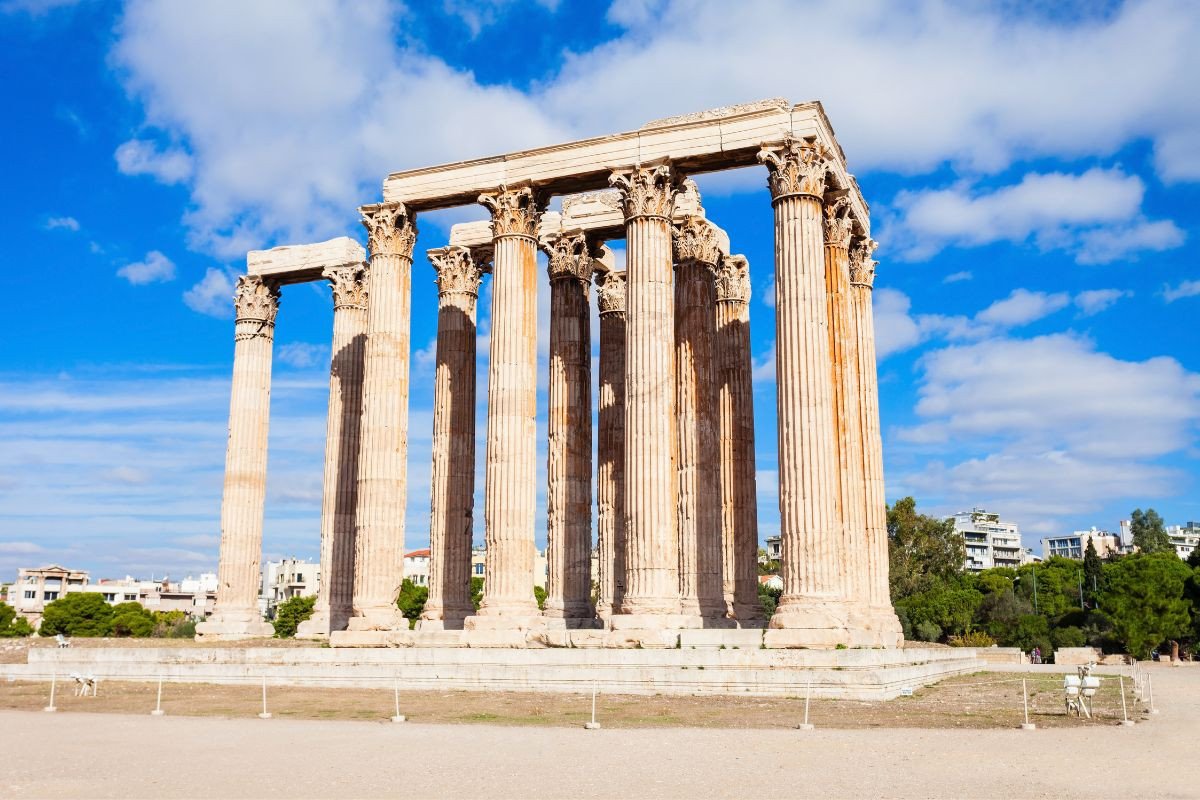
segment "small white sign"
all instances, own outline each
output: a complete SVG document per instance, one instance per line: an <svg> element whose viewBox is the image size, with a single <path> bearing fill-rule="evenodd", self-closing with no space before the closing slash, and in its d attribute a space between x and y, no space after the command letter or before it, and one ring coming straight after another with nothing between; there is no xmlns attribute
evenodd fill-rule
<svg viewBox="0 0 1200 800"><path fill-rule="evenodd" d="M900 690L900 696L905 697L910 697L914 695L914 689L911 687L902 687Z"/></svg>

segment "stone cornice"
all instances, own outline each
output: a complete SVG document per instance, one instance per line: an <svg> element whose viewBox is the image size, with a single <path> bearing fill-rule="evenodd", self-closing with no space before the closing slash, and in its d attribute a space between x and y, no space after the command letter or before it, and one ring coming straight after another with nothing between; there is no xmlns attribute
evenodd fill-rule
<svg viewBox="0 0 1200 800"><path fill-rule="evenodd" d="M546 206L546 199L529 186L510 189L502 185L498 191L481 194L477 200L491 212L493 238L508 236L536 237L541 216Z"/></svg>
<svg viewBox="0 0 1200 800"><path fill-rule="evenodd" d="M437 274L435 281L439 289L439 295L457 293L468 294L477 297L479 289L486 267L468 247L446 247L427 251L427 256Z"/></svg>
<svg viewBox="0 0 1200 800"><path fill-rule="evenodd" d="M689 217L672 229L674 258L677 263L696 262L705 264L714 269L722 257L719 235L715 226L703 219L696 217Z"/></svg>
<svg viewBox="0 0 1200 800"><path fill-rule="evenodd" d="M620 191L621 203L626 219L647 216L671 219L675 198L681 189L682 182L678 173L667 163L650 167L637 166L631 169L614 171L609 178L609 184Z"/></svg>
<svg viewBox="0 0 1200 800"><path fill-rule="evenodd" d="M417 236L415 220L402 203L394 202L361 206L359 210L362 218L362 223L368 233L368 248L371 256L382 255L397 255L411 260L413 247Z"/></svg>
<svg viewBox="0 0 1200 800"><path fill-rule="evenodd" d="M626 273L622 271L610 271L599 274L596 279L598 300L598 308L601 315L612 313L624 313L626 309Z"/></svg>
<svg viewBox="0 0 1200 800"><path fill-rule="evenodd" d="M844 249L848 248L850 242L855 219L850 214L850 204L848 198L842 197L825 206L825 231L824 242L825 246Z"/></svg>
<svg viewBox="0 0 1200 800"><path fill-rule="evenodd" d="M341 308L352 308L365 309L367 305L369 267L364 264L324 268L321 275L330 281L335 310Z"/></svg>
<svg viewBox="0 0 1200 800"><path fill-rule="evenodd" d="M871 288L875 277L875 269L877 262L872 259L872 255L879 244L871 239L858 239L850 249L849 256L850 283Z"/></svg>
<svg viewBox="0 0 1200 800"><path fill-rule="evenodd" d="M788 137L778 144L764 144L758 154L758 160L768 167L768 185L774 201L791 196L810 196L820 199L824 193L826 173L831 169L832 162L826 149L818 143Z"/></svg>
<svg viewBox="0 0 1200 800"><path fill-rule="evenodd" d="M257 322L273 326L277 315L280 295L279 289L274 283L266 281L259 276L243 275L237 281L234 296L236 322Z"/></svg>
<svg viewBox="0 0 1200 800"><path fill-rule="evenodd" d="M567 278L577 279L586 287L591 283L594 260L585 234L581 232L570 234L565 233L550 239L543 247L548 257L548 273L551 281Z"/></svg>
<svg viewBox="0 0 1200 800"><path fill-rule="evenodd" d="M717 301L748 303L751 296L751 286L747 259L741 255L731 255L723 258L716 268L716 277L715 284Z"/></svg>

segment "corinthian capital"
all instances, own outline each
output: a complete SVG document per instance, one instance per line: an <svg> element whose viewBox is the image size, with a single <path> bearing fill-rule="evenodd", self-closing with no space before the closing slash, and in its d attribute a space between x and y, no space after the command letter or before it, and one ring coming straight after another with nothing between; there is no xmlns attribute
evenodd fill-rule
<svg viewBox="0 0 1200 800"><path fill-rule="evenodd" d="M599 314L614 313L624 313L626 309L626 273L622 271L607 271L599 274L596 279L598 299Z"/></svg>
<svg viewBox="0 0 1200 800"><path fill-rule="evenodd" d="M697 217L689 216L672 230L673 235L674 257L677 263L692 261L715 267L721 258L720 236L717 229L712 223Z"/></svg>
<svg viewBox="0 0 1200 800"><path fill-rule="evenodd" d="M875 274L876 261L872 260L872 254L878 246L877 242L871 239L860 239L851 248L849 254L849 270L851 283L872 288Z"/></svg>
<svg viewBox="0 0 1200 800"><path fill-rule="evenodd" d="M332 288L335 309L347 307L365 309L367 304L369 268L364 264L326 267L322 272L322 276L329 280Z"/></svg>
<svg viewBox="0 0 1200 800"><path fill-rule="evenodd" d="M723 258L717 267L715 284L717 301L748 303L751 295L751 289L747 259L742 255L731 255Z"/></svg>
<svg viewBox="0 0 1200 800"><path fill-rule="evenodd" d="M362 222L368 233L369 241L368 246L371 256L380 255L398 255L411 259L413 246L417 235L415 220L402 203L395 202L367 205L360 207Z"/></svg>
<svg viewBox="0 0 1200 800"><path fill-rule="evenodd" d="M850 202L848 198L842 197L825 206L825 233L824 242L827 247L847 248L850 242L854 220L850 213Z"/></svg>
<svg viewBox="0 0 1200 800"><path fill-rule="evenodd" d="M438 275L435 280L438 286L440 295L459 293L477 296L482 277L486 268L468 247L452 246L427 251L427 256Z"/></svg>
<svg viewBox="0 0 1200 800"><path fill-rule="evenodd" d="M821 145L788 137L779 145L764 145L758 154L758 160L769 168L768 184L773 199L796 195L808 195L820 198L824 191L824 182L829 163L827 152Z"/></svg>
<svg viewBox="0 0 1200 800"><path fill-rule="evenodd" d="M477 200L491 212L493 237L518 236L536 237L542 213L546 205L545 198L528 186L512 189L502 185L498 192L481 194Z"/></svg>
<svg viewBox="0 0 1200 800"><path fill-rule="evenodd" d="M264 280L261 276L251 275L242 275L237 281L234 298L237 322L250 321L273 325L277 314L280 294L277 286Z"/></svg>
<svg viewBox="0 0 1200 800"><path fill-rule="evenodd" d="M563 278L573 278L588 286L591 282L594 260L584 233L558 235L545 244L544 249L548 257L548 273L552 281Z"/></svg>
<svg viewBox="0 0 1200 800"><path fill-rule="evenodd" d="M681 188L682 183L680 175L666 164L653 167L637 167L615 171L610 175L609 183L621 192L621 201L626 219L642 216L655 216L670 219L674 209L675 199Z"/></svg>

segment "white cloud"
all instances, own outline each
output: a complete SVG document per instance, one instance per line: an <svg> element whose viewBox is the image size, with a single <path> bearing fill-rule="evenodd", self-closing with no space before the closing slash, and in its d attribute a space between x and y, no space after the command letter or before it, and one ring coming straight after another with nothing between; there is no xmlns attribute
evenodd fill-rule
<svg viewBox="0 0 1200 800"><path fill-rule="evenodd" d="M1200 280L1185 280L1175 287L1165 286L1162 292L1165 301L1169 303L1181 299L1200 295Z"/></svg>
<svg viewBox="0 0 1200 800"><path fill-rule="evenodd" d="M1132 291L1113 289L1100 289L1096 290L1086 290L1078 293L1075 297L1073 302L1080 310L1081 315L1086 316L1094 315L1106 310L1123 298L1132 296Z"/></svg>
<svg viewBox="0 0 1200 800"><path fill-rule="evenodd" d="M232 313L232 300L235 288L233 276L229 272L215 268L208 268L203 278L183 294L183 300L188 307L200 313L220 318L229 317Z"/></svg>
<svg viewBox="0 0 1200 800"><path fill-rule="evenodd" d="M150 251L142 261L130 263L118 269L116 274L134 285L141 285L154 282L166 282L175 279L175 266L172 261L159 251Z"/></svg>
<svg viewBox="0 0 1200 800"><path fill-rule="evenodd" d="M68 216L52 217L47 220L44 226L46 230L53 230L60 229L75 232L80 230L80 224L75 218Z"/></svg>
<svg viewBox="0 0 1200 800"><path fill-rule="evenodd" d="M752 380L756 383L774 383L776 379L776 371L777 353L775 344L773 340L768 349L756 358L752 358Z"/></svg>
<svg viewBox="0 0 1200 800"><path fill-rule="evenodd" d="M166 184L182 183L192 175L192 159L187 153L179 149L159 150L153 142L135 139L124 142L116 150L114 154L120 173L128 175L149 175Z"/></svg>
<svg viewBox="0 0 1200 800"><path fill-rule="evenodd" d="M12 555L30 555L43 552L43 548L33 542L14 541L12 542L0 542L0 553Z"/></svg>
<svg viewBox="0 0 1200 800"><path fill-rule="evenodd" d="M976 247L998 242L1033 243L1041 249L1063 249L1073 253L1079 263L1106 263L1144 250L1159 251L1177 246L1183 242L1183 233L1169 220L1146 222L1140 214L1145 187L1141 179L1117 169L1094 168L1077 175L1058 173L1029 173L1017 184L981 191L963 183L950 188L900 192L893 201L895 217L887 228L899 259L916 261L928 259L947 247Z"/></svg>
<svg viewBox="0 0 1200 800"><path fill-rule="evenodd" d="M909 297L899 290L888 288L881 288L874 291L873 310L877 359L882 360L893 353L908 349L920 343L923 338L923 334L916 320L910 315L911 303Z"/></svg>
<svg viewBox="0 0 1200 800"><path fill-rule="evenodd" d="M1033 292L1018 288L1011 293L1009 297L995 302L977 314L975 320L984 324L1005 327L1012 327L1024 325L1042 318L1067 306L1070 301L1068 293L1047 294L1040 292Z"/></svg>
<svg viewBox="0 0 1200 800"><path fill-rule="evenodd" d="M958 271L944 277L942 283L948 284L972 280L974 275L969 271Z"/></svg>
<svg viewBox="0 0 1200 800"><path fill-rule="evenodd" d="M1159 464L1161 458L1193 448L1200 409L1200 375L1187 371L1172 357L1128 362L1098 351L1090 340L1071 334L1058 334L1023 340L1004 338L934 351L921 358L919 396L915 411L922 422L893 431L894 450L923 453L918 467L896 477L906 489L930 498L945 509L980 504L1005 509L1005 514L1052 528L1055 517L1088 515L1111 501L1143 502L1148 498L1168 496L1181 490L1182 472Z"/></svg>
<svg viewBox="0 0 1200 800"><path fill-rule="evenodd" d="M280 363L299 369L311 368L328 364L331 356L329 345L300 342L293 342L280 345L277 349L275 357Z"/></svg>

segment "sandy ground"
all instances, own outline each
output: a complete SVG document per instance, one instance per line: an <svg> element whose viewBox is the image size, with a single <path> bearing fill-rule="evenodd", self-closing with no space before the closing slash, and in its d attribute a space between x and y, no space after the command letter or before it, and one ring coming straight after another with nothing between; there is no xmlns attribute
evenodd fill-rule
<svg viewBox="0 0 1200 800"><path fill-rule="evenodd" d="M812 731L714 728L616 728L588 732L580 727L473 725L199 717L0 710L0 724L8 733L0 797L371 797L385 795L417 797L611 797L702 798L786 796L817 797L1020 797L1089 798L1127 797L1190 798L1200 796L1200 764L1193 750L1200 713L1200 667L1151 666L1159 713L1128 729L1111 723L1064 727L1027 732L1009 728L956 730L893 728Z"/></svg>

